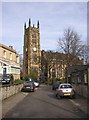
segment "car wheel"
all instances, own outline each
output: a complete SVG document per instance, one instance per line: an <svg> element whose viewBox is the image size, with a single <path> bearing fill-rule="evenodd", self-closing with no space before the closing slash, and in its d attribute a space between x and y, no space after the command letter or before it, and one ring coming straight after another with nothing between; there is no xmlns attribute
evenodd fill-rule
<svg viewBox="0 0 89 120"><path fill-rule="evenodd" d="M61 98L57 93L56 96L58 99Z"/></svg>
<svg viewBox="0 0 89 120"><path fill-rule="evenodd" d="M22 92L25 90L21 89L21 93Z"/></svg>
<svg viewBox="0 0 89 120"><path fill-rule="evenodd" d="M34 93L34 88L33 91Z"/></svg>
<svg viewBox="0 0 89 120"><path fill-rule="evenodd" d="M75 99L75 95L74 95L70 97L73 99Z"/></svg>
<svg viewBox="0 0 89 120"><path fill-rule="evenodd" d="M63 96L60 96L60 98L63 98Z"/></svg>
<svg viewBox="0 0 89 120"><path fill-rule="evenodd" d="M58 97L58 94L56 94L56 97Z"/></svg>

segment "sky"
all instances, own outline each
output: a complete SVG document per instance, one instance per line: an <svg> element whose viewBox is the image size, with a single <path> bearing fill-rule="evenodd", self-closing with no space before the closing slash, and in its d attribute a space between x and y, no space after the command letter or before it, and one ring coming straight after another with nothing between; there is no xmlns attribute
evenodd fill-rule
<svg viewBox="0 0 89 120"><path fill-rule="evenodd" d="M87 4L87 44L89 47L89 1Z"/></svg>
<svg viewBox="0 0 89 120"><path fill-rule="evenodd" d="M87 39L87 2L3 2L1 3L0 4L0 11L2 18L2 22L0 18L0 26L2 26L2 30L0 32L0 43L2 43L8 46L10 45L14 47L15 50L21 54L23 54L23 50L24 32L24 23L26 22L27 27L28 25L29 17L31 20L31 24L33 27L33 23L36 27L38 19L40 23L40 44L41 50L52 50L56 51L57 49L57 42L59 38L63 36L64 30L68 28L69 27L74 30L81 36L81 40L85 43L85 42ZM2 6L2 10L1 8Z"/></svg>

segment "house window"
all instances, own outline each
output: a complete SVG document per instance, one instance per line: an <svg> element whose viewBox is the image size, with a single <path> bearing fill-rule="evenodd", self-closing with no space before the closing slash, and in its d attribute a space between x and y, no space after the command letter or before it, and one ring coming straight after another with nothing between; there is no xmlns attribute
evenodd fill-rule
<svg viewBox="0 0 89 120"><path fill-rule="evenodd" d="M10 53L10 60L12 60L12 53Z"/></svg>
<svg viewBox="0 0 89 120"><path fill-rule="evenodd" d="M3 56L6 60L6 51L3 52Z"/></svg>
<svg viewBox="0 0 89 120"><path fill-rule="evenodd" d="M84 84L87 84L88 83L87 79L87 75L88 74L84 73Z"/></svg>
<svg viewBox="0 0 89 120"><path fill-rule="evenodd" d="M20 57L16 56L16 63L19 63L19 58Z"/></svg>

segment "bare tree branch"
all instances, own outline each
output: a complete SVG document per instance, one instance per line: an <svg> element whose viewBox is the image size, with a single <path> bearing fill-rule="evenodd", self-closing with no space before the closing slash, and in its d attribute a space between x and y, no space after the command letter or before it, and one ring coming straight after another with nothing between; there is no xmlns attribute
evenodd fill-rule
<svg viewBox="0 0 89 120"><path fill-rule="evenodd" d="M65 28L64 35L61 39L60 37L58 41L58 46L62 49L65 54L67 54L67 66L69 64L70 65L71 58L74 62L75 58L76 57L82 56L81 55L81 53L83 49L83 46L81 46L80 36L79 36L77 32L76 32L70 28L66 29Z"/></svg>

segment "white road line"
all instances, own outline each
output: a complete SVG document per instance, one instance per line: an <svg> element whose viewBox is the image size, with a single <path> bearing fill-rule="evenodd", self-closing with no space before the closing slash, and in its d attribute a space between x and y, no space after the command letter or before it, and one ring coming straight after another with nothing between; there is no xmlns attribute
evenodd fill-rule
<svg viewBox="0 0 89 120"><path fill-rule="evenodd" d="M21 93L25 95L25 96L29 94L30 93L23 93L25 92Z"/></svg>
<svg viewBox="0 0 89 120"><path fill-rule="evenodd" d="M35 88L36 91L38 88Z"/></svg>
<svg viewBox="0 0 89 120"><path fill-rule="evenodd" d="M71 101L74 105L79 106L81 105L79 104L74 101L70 99L68 100Z"/></svg>

